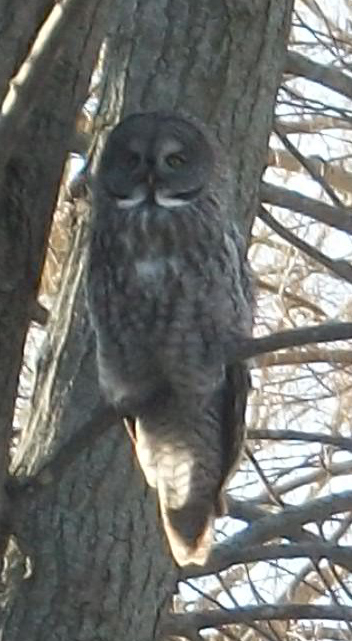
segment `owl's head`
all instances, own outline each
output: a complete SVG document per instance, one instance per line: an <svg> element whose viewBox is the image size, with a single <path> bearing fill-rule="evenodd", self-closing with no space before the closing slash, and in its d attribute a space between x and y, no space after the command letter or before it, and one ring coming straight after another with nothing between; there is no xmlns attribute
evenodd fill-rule
<svg viewBox="0 0 352 641"><path fill-rule="evenodd" d="M202 131L192 123L182 117L159 112L132 115L123 120L110 134L103 152L97 177L99 185L120 209L129 209L147 203L170 209L183 206L199 198L203 190L208 187L214 169L214 155L211 147Z"/></svg>

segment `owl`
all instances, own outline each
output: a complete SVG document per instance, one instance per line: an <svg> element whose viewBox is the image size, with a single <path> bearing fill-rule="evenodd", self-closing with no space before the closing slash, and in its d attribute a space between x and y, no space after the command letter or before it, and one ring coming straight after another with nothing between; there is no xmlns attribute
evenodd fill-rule
<svg viewBox="0 0 352 641"><path fill-rule="evenodd" d="M180 566L190 563L205 564L212 544L214 518L224 512L223 489L240 456L244 437L244 417L249 386L249 377L246 363L229 363L226 346L250 335L252 326L252 286L242 238L236 228L230 207L232 183L225 155L201 124L173 113L152 112L131 115L114 128L107 139L93 184L93 212L87 265L87 297L89 313L96 336L98 373L101 387L107 398L124 418L147 483L157 492L163 526L174 558Z"/></svg>

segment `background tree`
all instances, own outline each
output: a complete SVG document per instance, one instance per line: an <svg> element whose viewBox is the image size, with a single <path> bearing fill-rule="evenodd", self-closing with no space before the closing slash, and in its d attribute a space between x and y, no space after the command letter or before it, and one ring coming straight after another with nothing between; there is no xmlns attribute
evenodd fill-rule
<svg viewBox="0 0 352 641"><path fill-rule="evenodd" d="M288 55L285 42L292 9L290 1L232 2L177 0L130 2L122 0L45 2L37 0L28 9L19 2L0 4L3 28L0 84L4 100L1 120L0 347L0 448L2 545L7 548L2 572L3 636L4 640L76 639L109 641L126 637L144 641L175 634L197 640L205 627L215 640L226 638L348 638L352 613L348 577L351 561L349 534L352 493L341 478L350 471L349 378L350 354L345 344L292 349L256 357L247 458L235 479L228 518L219 523L219 542L205 569L186 568L182 574L173 566L157 521L154 495L146 489L124 433L110 411L101 407L95 371L93 342L85 311L82 284L89 202L78 186L67 189L73 155L67 163L46 253L51 217L67 152L82 152L82 143L89 142L88 158L98 149L107 129L127 112L167 107L193 112L212 126L231 153L236 189L233 212L243 232L248 236L254 215L259 212L251 249L259 290L257 335L333 320L348 320L349 244L350 223L348 161L347 138L351 119L346 98L352 97L349 70L348 6L340 4L340 15L323 14L325 3L297 3ZM352 336L350 324L333 323L311 333L307 331L241 348L246 355L312 340ZM260 192L265 209L259 209L260 180L265 163L276 93L283 69L287 72L279 95L269 163L276 168L267 173ZM170 600L180 578L184 582L171 615ZM5 478L11 443L12 449L11 479ZM315 82L308 90L302 76ZM323 92L322 85L340 93ZM75 120L80 135L73 136Z"/></svg>

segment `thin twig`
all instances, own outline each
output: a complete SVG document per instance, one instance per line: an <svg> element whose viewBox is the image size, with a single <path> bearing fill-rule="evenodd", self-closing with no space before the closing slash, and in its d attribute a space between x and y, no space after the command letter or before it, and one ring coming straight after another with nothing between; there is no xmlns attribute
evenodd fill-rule
<svg viewBox="0 0 352 641"><path fill-rule="evenodd" d="M262 206L257 216L282 238L317 262L321 264L339 277L352 284L352 265L344 260L333 260L294 234L280 223Z"/></svg>
<svg viewBox="0 0 352 641"><path fill-rule="evenodd" d="M322 188L336 206L343 208L343 204L339 197L335 193L331 186L317 170L312 162L301 153L292 143L287 136L280 131L279 125L277 125L274 130L279 139L288 151L294 156L310 175Z"/></svg>
<svg viewBox="0 0 352 641"><path fill-rule="evenodd" d="M288 440L328 444L340 449L352 452L352 438L340 436L335 436L318 432L302 432L298 430L287 429L249 429L247 433L247 438L251 439L274 440Z"/></svg>

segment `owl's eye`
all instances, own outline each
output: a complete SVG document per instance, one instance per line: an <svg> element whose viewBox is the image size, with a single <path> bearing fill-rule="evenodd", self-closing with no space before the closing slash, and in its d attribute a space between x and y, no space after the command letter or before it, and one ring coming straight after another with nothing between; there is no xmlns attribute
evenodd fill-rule
<svg viewBox="0 0 352 641"><path fill-rule="evenodd" d="M173 153L175 154L171 154L166 157L166 162L171 169L176 169L180 167L186 163L186 159L183 155Z"/></svg>

